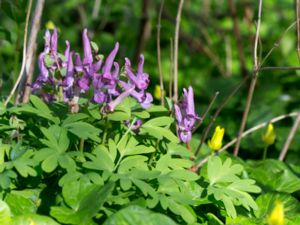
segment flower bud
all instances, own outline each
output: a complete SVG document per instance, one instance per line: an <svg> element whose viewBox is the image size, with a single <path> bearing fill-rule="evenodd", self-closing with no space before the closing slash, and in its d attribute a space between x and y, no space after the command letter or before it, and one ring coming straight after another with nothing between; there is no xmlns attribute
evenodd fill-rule
<svg viewBox="0 0 300 225"><path fill-rule="evenodd" d="M271 122L269 125L268 123L267 129L265 133L264 135L263 133L262 139L264 143L268 145L272 145L274 142L276 137L273 124Z"/></svg>
<svg viewBox="0 0 300 225"><path fill-rule="evenodd" d="M221 126L217 126L215 129L213 136L208 142L209 147L213 150L216 151L218 151L222 146L222 142L225 130L226 129L219 127Z"/></svg>
<svg viewBox="0 0 300 225"><path fill-rule="evenodd" d="M276 201L275 204L275 206L270 215L268 216L267 221L268 225L283 225L284 223L284 207L282 202L278 201Z"/></svg>

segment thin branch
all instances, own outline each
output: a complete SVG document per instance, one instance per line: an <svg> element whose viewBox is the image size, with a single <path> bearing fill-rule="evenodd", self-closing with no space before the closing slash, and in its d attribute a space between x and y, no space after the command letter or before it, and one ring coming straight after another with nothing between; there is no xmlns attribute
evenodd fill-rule
<svg viewBox="0 0 300 225"><path fill-rule="evenodd" d="M288 70L286 71L293 70L300 70L300 67L288 67L283 66L281 67L265 67L259 68L259 71L265 71L280 70Z"/></svg>
<svg viewBox="0 0 300 225"><path fill-rule="evenodd" d="M177 103L178 99L178 50L179 32L180 24L181 14L183 6L184 0L180 0L180 2L178 8L176 19L176 23L174 41L174 102Z"/></svg>
<svg viewBox="0 0 300 225"><path fill-rule="evenodd" d="M174 39L170 38L170 69L169 74L170 72L169 77L169 98L172 99L173 93L172 86L173 88L173 65L174 59L173 40Z"/></svg>
<svg viewBox="0 0 300 225"><path fill-rule="evenodd" d="M203 115L199 121L198 123L193 130L193 133L198 129L206 118L207 115L214 103L216 99L219 94L219 92L216 92L214 96L210 102L210 103L207 108Z"/></svg>
<svg viewBox="0 0 300 225"><path fill-rule="evenodd" d="M93 20L97 19L101 6L101 4L102 0L95 0L92 14L92 18Z"/></svg>
<svg viewBox="0 0 300 225"><path fill-rule="evenodd" d="M205 129L204 130L202 135L201 136L201 140L196 150L196 152L200 153L199 152L202 146L206 139L212 125L215 121L218 116L225 106L228 103L232 96L234 96L237 92L250 77L251 76L245 76L242 81L234 88L232 92L230 92L228 96L224 99L222 103L212 117L209 123Z"/></svg>
<svg viewBox="0 0 300 225"><path fill-rule="evenodd" d="M160 6L160 8L158 16L157 33L157 52L158 68L160 83L160 89L161 97L160 95L161 105L165 106L164 105L164 89L163 78L161 66L161 56L160 39L161 21L162 12L164 3L164 0L162 0Z"/></svg>
<svg viewBox="0 0 300 225"><path fill-rule="evenodd" d="M8 103L13 96L21 80L25 69L26 61L26 51L27 39L28 27L29 21L32 5L32 0L29 0L28 11L27 9L25 24L24 32L23 49L23 55L22 64L20 72L18 76L18 78L13 87L11 91L4 104L6 107Z"/></svg>
<svg viewBox="0 0 300 225"><path fill-rule="evenodd" d="M286 155L290 145L295 135L295 133L296 133L300 123L300 112L299 112L295 121L291 130L290 131L283 148L282 149L280 155L278 159L281 161L283 161Z"/></svg>
<svg viewBox="0 0 300 225"><path fill-rule="evenodd" d="M31 91L31 87L34 70L35 65L34 61L36 53L37 46L36 42L37 36L40 26L41 19L44 6L45 0L40 0L36 2L36 4L34 14L32 19L31 28L28 45L28 51L26 55L27 58L26 63L25 75L23 81L20 86L20 90L24 90L24 92L22 98L22 102L25 103L29 101L29 99Z"/></svg>
<svg viewBox="0 0 300 225"><path fill-rule="evenodd" d="M252 133L258 130L263 128L269 124L270 123L275 123L287 118L294 117L298 115L298 112L292 112L292 113L281 115L272 119L271 120L260 124L256 126L251 128L244 132L241 136L243 138ZM234 138L233 140L228 143L218 151L220 153L226 150L237 142L237 138ZM210 156L211 155L209 155L196 164L197 170L205 164L208 160Z"/></svg>
<svg viewBox="0 0 300 225"><path fill-rule="evenodd" d="M255 37L254 50L253 52L254 54L253 58L254 62L254 71L256 71L251 81L250 87L248 93L246 105L245 110L243 114L242 120L239 132L237 138L236 146L235 147L234 151L234 155L237 156L239 151L241 136L245 128L247 120L251 105L254 92L256 84L258 77L258 73L259 63L258 59L257 50L258 45L260 28L261 20L262 4L262 0L259 0L258 16L256 33Z"/></svg>

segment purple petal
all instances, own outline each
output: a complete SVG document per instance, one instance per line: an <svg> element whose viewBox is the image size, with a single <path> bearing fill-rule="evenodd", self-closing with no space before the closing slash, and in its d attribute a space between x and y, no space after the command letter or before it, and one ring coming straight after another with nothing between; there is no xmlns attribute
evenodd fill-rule
<svg viewBox="0 0 300 225"><path fill-rule="evenodd" d="M81 78L78 80L78 85L81 90L81 92L84 92L88 90L89 88L89 78L85 76Z"/></svg>
<svg viewBox="0 0 300 225"><path fill-rule="evenodd" d="M190 86L189 85L187 96L186 95L187 99L187 110L186 108L187 115L191 116L195 116L194 100L193 88Z"/></svg>
<svg viewBox="0 0 300 225"><path fill-rule="evenodd" d="M69 41L66 41L66 49L64 53L64 55L66 59L67 60L68 60L70 52L70 45Z"/></svg>
<svg viewBox="0 0 300 225"><path fill-rule="evenodd" d="M56 28L54 28L51 38L51 46L50 48L52 53L57 53L57 45L58 37Z"/></svg>
<svg viewBox="0 0 300 225"><path fill-rule="evenodd" d="M40 73L41 78L46 81L47 80L49 76L49 72L46 66L44 60L44 56L45 58L46 53L41 53L39 56L38 62Z"/></svg>
<svg viewBox="0 0 300 225"><path fill-rule="evenodd" d="M93 99L94 101L95 102L99 104L101 104L105 102L107 97L106 96L104 92L98 91L96 90L94 93Z"/></svg>
<svg viewBox="0 0 300 225"><path fill-rule="evenodd" d="M111 112L114 111L115 107L119 104L128 96L129 96L134 89L134 87L130 88L132 89L129 89L126 91L122 93L114 100L107 105L107 110Z"/></svg>
<svg viewBox="0 0 300 225"><path fill-rule="evenodd" d="M151 94L150 93L146 93L146 95L144 97L142 103L141 101L141 105L144 109L149 108L153 100L153 98Z"/></svg>
<svg viewBox="0 0 300 225"><path fill-rule="evenodd" d="M111 68L113 64L115 58L119 48L119 44L118 41L115 45L114 49L111 52L108 56L105 62L103 69L103 74L110 73Z"/></svg>
<svg viewBox="0 0 300 225"><path fill-rule="evenodd" d="M181 123L182 121L182 114L180 108L177 104L174 104L174 107L175 115L177 123Z"/></svg>
<svg viewBox="0 0 300 225"><path fill-rule="evenodd" d="M75 53L75 70L78 72L83 72L83 68L81 59L79 53Z"/></svg>
<svg viewBox="0 0 300 225"><path fill-rule="evenodd" d="M186 143L190 141L192 137L192 135L190 131L179 131L178 134L179 132L179 137L182 142Z"/></svg>
<svg viewBox="0 0 300 225"><path fill-rule="evenodd" d="M44 37L45 41L44 51L45 53L49 53L50 51L51 42L50 44L51 41L51 34L49 30L46 30Z"/></svg>
<svg viewBox="0 0 300 225"><path fill-rule="evenodd" d="M84 56L83 63L84 65L91 64L93 61L92 51L89 38L88 39L87 31L86 27L83 32L82 38L83 42Z"/></svg>
<svg viewBox="0 0 300 225"><path fill-rule="evenodd" d="M94 64L93 64L92 68L93 66L93 70L94 72L98 72L100 69L102 65L102 62L104 61L100 60L98 61Z"/></svg>

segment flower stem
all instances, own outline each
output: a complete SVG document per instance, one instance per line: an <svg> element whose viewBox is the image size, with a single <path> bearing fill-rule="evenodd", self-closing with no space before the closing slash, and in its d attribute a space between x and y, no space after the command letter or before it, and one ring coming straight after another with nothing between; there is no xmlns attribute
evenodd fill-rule
<svg viewBox="0 0 300 225"><path fill-rule="evenodd" d="M81 153L83 153L84 147L84 141L85 141L82 137L80 140L80 145L79 149Z"/></svg>
<svg viewBox="0 0 300 225"><path fill-rule="evenodd" d="M263 162L266 158L267 156L267 152L268 146L267 144L264 148L263 157Z"/></svg>

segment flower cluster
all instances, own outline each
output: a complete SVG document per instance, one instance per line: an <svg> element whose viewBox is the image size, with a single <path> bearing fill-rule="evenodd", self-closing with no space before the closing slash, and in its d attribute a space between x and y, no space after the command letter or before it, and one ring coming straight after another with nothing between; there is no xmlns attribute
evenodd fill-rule
<svg viewBox="0 0 300 225"><path fill-rule="evenodd" d="M115 62L115 58L119 49L119 43L116 43L114 48L110 53L105 60L98 54L96 49L92 48L86 29L84 29L82 36L84 54L82 59L79 53L70 50L70 43L66 40L66 49L63 55L57 51L57 44L58 36L55 28L52 34L47 30L45 34L45 46L43 51L39 56L39 67L40 73L36 81L33 85L33 91L39 91L44 100L49 101L57 100L57 96L61 96L65 101L73 104L77 104L79 99L80 94L88 93L92 93L92 101L99 104L106 104L105 109L112 112L116 106L127 96L131 96L137 100L143 108L148 108L153 100L151 93L145 92L149 84L149 75L143 72L144 58L141 54L137 72L131 69L131 63L129 59L125 57L125 72L126 76L121 80L119 63Z"/></svg>
<svg viewBox="0 0 300 225"><path fill-rule="evenodd" d="M191 86L187 89L189 90L183 89L184 93L183 100L178 104L174 104L175 114L177 125L177 132L179 137L182 142L186 143L190 141L192 136L192 131L194 127L196 121L200 119L200 117L195 113L194 102L194 96L192 87Z"/></svg>

